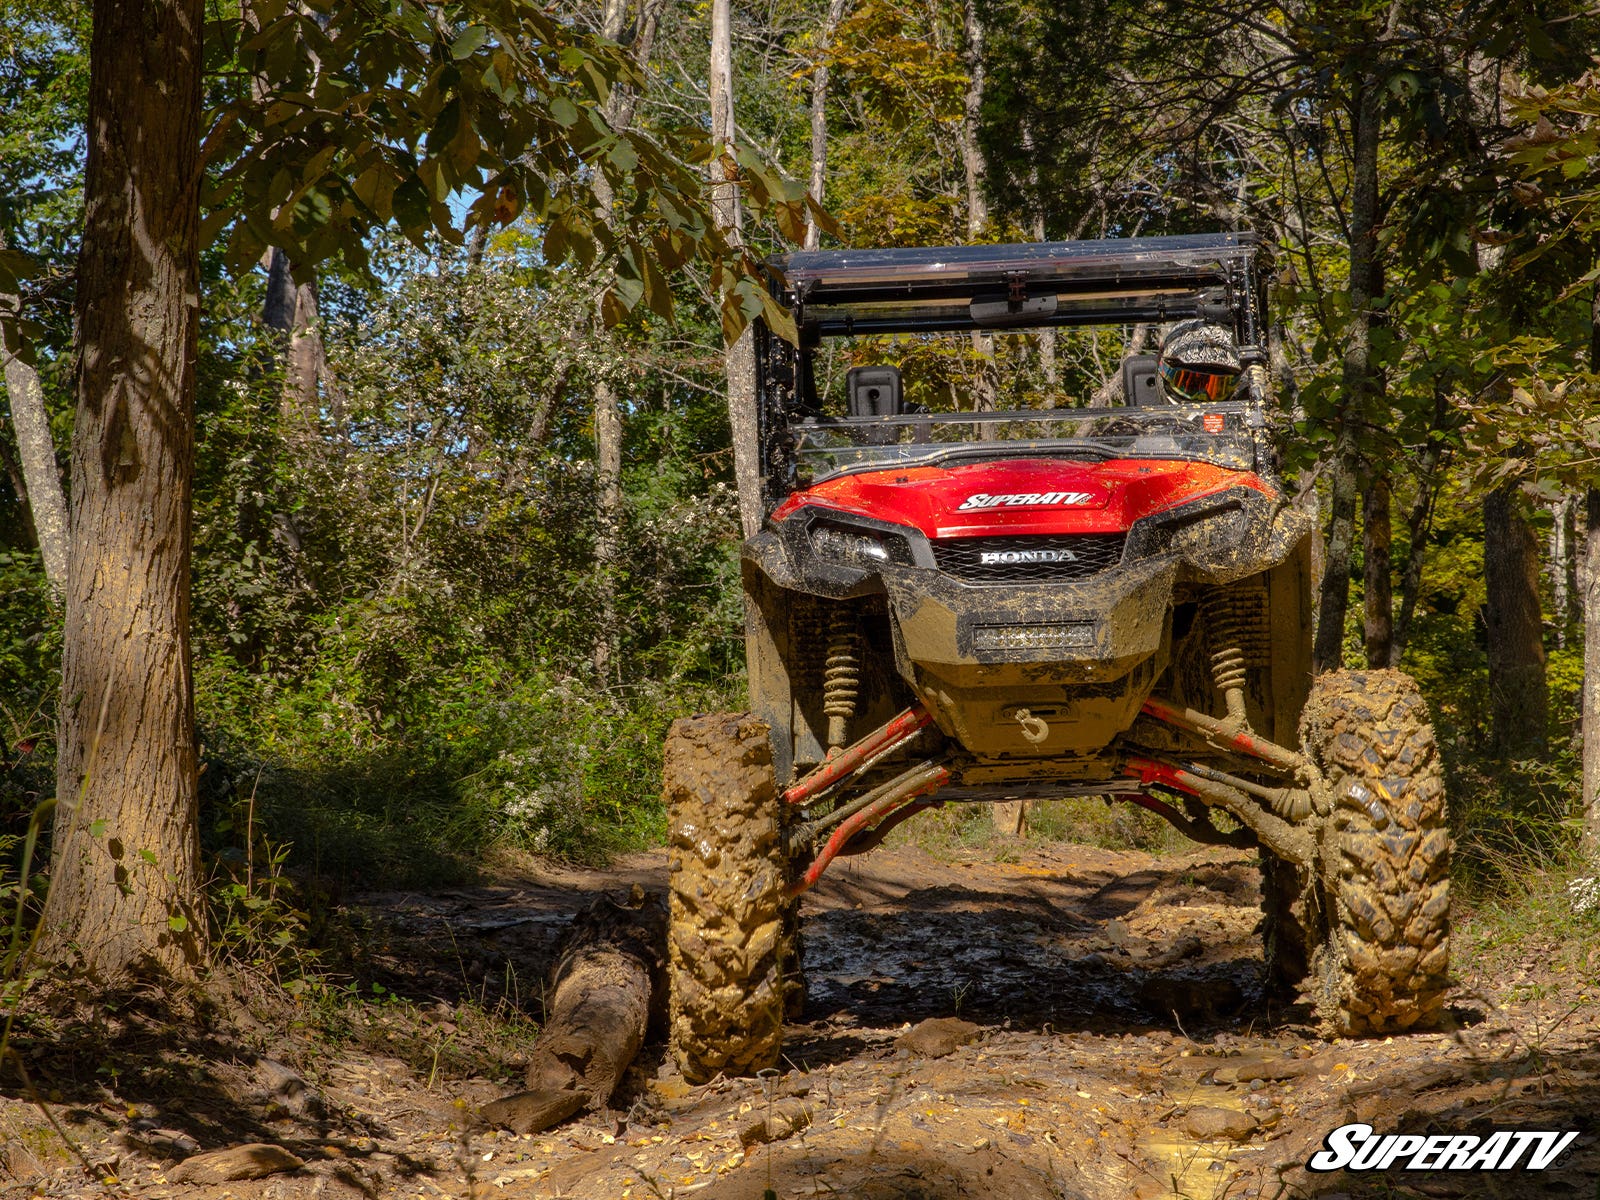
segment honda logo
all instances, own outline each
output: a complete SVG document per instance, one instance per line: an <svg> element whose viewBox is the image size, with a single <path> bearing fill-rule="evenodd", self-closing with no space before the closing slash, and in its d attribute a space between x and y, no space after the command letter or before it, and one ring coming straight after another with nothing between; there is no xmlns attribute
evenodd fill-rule
<svg viewBox="0 0 1600 1200"><path fill-rule="evenodd" d="M980 551L979 560L981 565L1052 563L1076 561L1077 557L1070 549L1018 549L1008 550Z"/></svg>

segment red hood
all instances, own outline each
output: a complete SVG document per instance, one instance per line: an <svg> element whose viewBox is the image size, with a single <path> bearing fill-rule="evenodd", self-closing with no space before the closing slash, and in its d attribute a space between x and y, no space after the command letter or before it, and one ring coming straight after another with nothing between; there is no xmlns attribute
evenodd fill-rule
<svg viewBox="0 0 1600 1200"><path fill-rule="evenodd" d="M1032 534L1125 533L1137 519L1237 486L1246 486L1275 497L1276 491L1252 473L1189 461L1121 459L1097 464L1051 459L1020 459L947 467L893 468L838 477L789 496L771 516L780 521L804 506L816 506L915 527L931 538Z"/></svg>

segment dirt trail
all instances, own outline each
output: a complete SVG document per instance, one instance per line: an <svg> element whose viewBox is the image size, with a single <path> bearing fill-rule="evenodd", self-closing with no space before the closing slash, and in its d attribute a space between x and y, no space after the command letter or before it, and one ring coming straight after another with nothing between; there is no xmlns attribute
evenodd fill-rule
<svg viewBox="0 0 1600 1200"><path fill-rule="evenodd" d="M509 1087L484 1080L424 1081L396 1060L346 1053L306 1071L325 1112L316 1129L279 1114L274 1137L307 1161L301 1172L218 1188L168 1184L157 1154L122 1154L123 1194L261 1198L319 1195L570 1197L593 1200L699 1196L712 1200L837 1196L878 1200L938 1200L982 1196L1074 1200L1361 1195L1594 1197L1600 1175L1600 1141L1591 1115L1600 1109L1600 1005L1527 967L1544 999L1511 1003L1470 979L1454 996L1455 1029L1380 1041L1323 1043L1314 1038L1304 1010L1269 1011L1259 1002L1258 875L1246 853L1206 850L1174 858L1032 842L1015 848L1012 862L946 862L902 846L840 863L806 903L809 1010L785 1038L784 1069L768 1078L686 1086L655 1045L638 1062L618 1108L527 1138L477 1128L471 1109ZM607 874L555 871L489 888L361 899L398 936L450 946L448 969L476 978L514 966L523 980L538 976L568 914L596 890L664 885L664 855L632 857ZM1392 1133L1481 1132L1493 1129L1584 1129L1583 1136L1545 1173L1312 1176L1301 1168L1331 1128L1355 1119ZM60 1170L28 1190L73 1196ZM763 1123L779 1136L750 1141ZM962 1019L917 1029L927 1018Z"/></svg>

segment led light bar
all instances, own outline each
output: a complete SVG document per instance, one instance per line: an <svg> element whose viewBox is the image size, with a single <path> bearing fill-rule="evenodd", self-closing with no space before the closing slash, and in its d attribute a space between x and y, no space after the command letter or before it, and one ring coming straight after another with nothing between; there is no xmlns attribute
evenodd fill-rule
<svg viewBox="0 0 1600 1200"><path fill-rule="evenodd" d="M1095 626L1093 622L1074 622L1070 623L1021 625L980 625L973 628L973 646L975 650L1088 649L1093 647Z"/></svg>

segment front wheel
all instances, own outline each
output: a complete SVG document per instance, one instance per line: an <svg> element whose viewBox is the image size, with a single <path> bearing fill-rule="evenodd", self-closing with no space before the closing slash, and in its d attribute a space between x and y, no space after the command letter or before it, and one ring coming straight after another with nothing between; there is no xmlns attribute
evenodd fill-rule
<svg viewBox="0 0 1600 1200"><path fill-rule="evenodd" d="M1341 1036L1390 1033L1430 1025L1439 1018L1448 984L1450 839L1439 757L1426 706L1413 680L1396 670L1332 672L1316 679L1302 717L1302 745L1324 775L1331 806L1321 830L1323 912L1317 918L1326 928L1311 954L1311 989L1325 1033Z"/></svg>
<svg viewBox="0 0 1600 1200"><path fill-rule="evenodd" d="M787 951L784 887L787 876L768 726L746 714L714 714L675 721L668 735L664 755L664 796L668 809L671 864L668 969L671 1049L686 1080L699 1084L720 1075L749 1075L777 1064L785 1006L784 968Z"/></svg>

